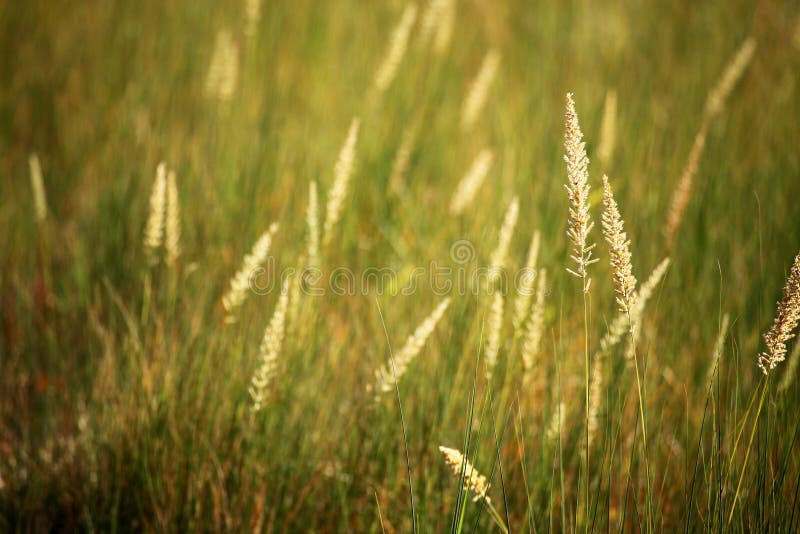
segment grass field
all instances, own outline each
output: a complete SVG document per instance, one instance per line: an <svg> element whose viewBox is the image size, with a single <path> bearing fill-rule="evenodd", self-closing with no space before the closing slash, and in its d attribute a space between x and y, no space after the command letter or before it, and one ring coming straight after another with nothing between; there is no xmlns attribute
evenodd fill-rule
<svg viewBox="0 0 800 534"><path fill-rule="evenodd" d="M799 383L793 379L800 352L789 339L800 312L800 267L789 273L800 246L800 5L779 1L561 2L462 0L163 2L159 1L0 2L0 528L4 531L508 532L527 531L798 531L800 522ZM763 374L758 354L779 358L785 342L786 360ZM615 218L602 176L606 174L622 219Z"/></svg>

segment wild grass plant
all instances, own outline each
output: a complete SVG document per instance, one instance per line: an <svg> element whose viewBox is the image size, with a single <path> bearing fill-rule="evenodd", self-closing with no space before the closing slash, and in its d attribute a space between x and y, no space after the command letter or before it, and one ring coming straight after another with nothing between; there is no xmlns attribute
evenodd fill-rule
<svg viewBox="0 0 800 534"><path fill-rule="evenodd" d="M621 3L430 0L413 2L126 2L90 0L79 4L37 1L1 6L0 189L0 527L4 531L509 532L524 531L798 531L800 472L796 329L800 312L798 137L800 46L799 6L782 2Z"/></svg>

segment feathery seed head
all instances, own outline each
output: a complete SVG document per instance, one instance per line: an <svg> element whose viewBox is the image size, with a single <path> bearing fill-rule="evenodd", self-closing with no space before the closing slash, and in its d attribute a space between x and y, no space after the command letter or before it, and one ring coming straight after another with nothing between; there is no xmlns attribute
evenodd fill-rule
<svg viewBox="0 0 800 534"><path fill-rule="evenodd" d="M637 280L632 273L631 256L629 248L630 242L624 230L624 223L622 219L609 182L607 176L603 175L604 195L603 199L605 207L601 220L604 236L609 246L610 260L612 271L612 276L619 306L622 312L628 312L634 304Z"/></svg>
<svg viewBox="0 0 800 534"><path fill-rule="evenodd" d="M204 88L206 96L215 98L221 101L229 101L235 93L238 81L239 69L239 53L231 31L224 29L218 32Z"/></svg>
<svg viewBox="0 0 800 534"><path fill-rule="evenodd" d="M628 330L631 334L628 340L625 357L628 361L632 360L634 356L635 344L639 337L643 321L644 313L644 305L651 297L655 290L658 283L663 276L669 263L668 257L659 264L645 283L641 287L635 299L635 303L631 308L627 322L624 318L626 314L622 314L623 318L623 323L629 327Z"/></svg>
<svg viewBox="0 0 800 534"><path fill-rule="evenodd" d="M145 248L151 257L151 259L155 257L156 250L161 247L163 241L165 225L165 210L167 191L166 164L162 162L157 166L156 178L152 190L150 198L150 209L148 219L145 230L144 242Z"/></svg>
<svg viewBox="0 0 800 534"><path fill-rule="evenodd" d="M724 347L724 343L728 332L729 324L729 313L724 313L717 338L714 347L712 355L712 363L708 370L706 382L711 382L718 367L719 362L721 358Z"/></svg>
<svg viewBox="0 0 800 534"><path fill-rule="evenodd" d="M752 59L756 48L756 40L752 37L748 37L740 46L735 55L726 68L722 76L715 87L710 93L707 100L705 112L707 118L712 118L719 114L722 110L728 97L737 81L739 80Z"/></svg>
<svg viewBox="0 0 800 534"><path fill-rule="evenodd" d="M691 193L700 158L704 150L709 122L720 114L731 91L751 60L755 50L756 44L754 39L750 37L742 44L715 87L711 91L706 102L705 113L699 130L695 138L688 158L672 200L665 229L666 245L669 250L673 244L678 230L681 224L687 206L691 197Z"/></svg>
<svg viewBox="0 0 800 534"><path fill-rule="evenodd" d="M497 246L491 255L488 280L490 285L497 283L508 261L508 252L510 244L517 221L519 210L519 204L518 197L515 196L507 209L502 227L499 234Z"/></svg>
<svg viewBox="0 0 800 534"><path fill-rule="evenodd" d="M318 196L317 182L313 180L309 184L309 199L307 209L308 243L307 242L308 252L308 265L313 268L318 268L320 265L320 240Z"/></svg>
<svg viewBox="0 0 800 534"><path fill-rule="evenodd" d="M598 156L602 169L606 171L612 159L616 143L617 104L617 94L615 90L609 90L606 94L604 105L604 110L601 124L600 137L600 142L598 148Z"/></svg>
<svg viewBox="0 0 800 534"><path fill-rule="evenodd" d="M758 365L766 376L779 363L783 361L787 352L786 343L795 336L794 331L800 319L800 252L795 259L783 291L783 299L778 303L776 313L772 327L763 335L767 350L758 356Z"/></svg>
<svg viewBox="0 0 800 534"><path fill-rule="evenodd" d="M439 450L443 454L445 462L451 469L456 477L463 480L465 490L472 491L475 495L473 501L484 499L489 503L491 498L487 495L490 485L485 476L479 474L468 459L464 458L463 454L459 450L441 446L439 446Z"/></svg>
<svg viewBox="0 0 800 534"><path fill-rule="evenodd" d="M259 350L260 365L252 378L249 392L253 402L252 408L254 412L260 411L265 405L268 387L274 376L277 367L277 363L284 337L287 310L289 298L289 288L291 277L287 277L283 282L279 299L272 317L265 331Z"/></svg>
<svg viewBox="0 0 800 534"><path fill-rule="evenodd" d="M496 366L502 337L502 329L504 310L504 299L501 291L496 290L492 296L492 302L489 311L487 330L487 340L485 348L485 370L487 382L491 380L495 366Z"/></svg>
<svg viewBox="0 0 800 534"><path fill-rule="evenodd" d="M255 34L261 17L261 0L245 0L245 4L244 8L245 14L245 34L248 38L252 38Z"/></svg>
<svg viewBox="0 0 800 534"><path fill-rule="evenodd" d="M551 444L557 440L561 434L565 419L565 404L561 401L556 407L556 409L552 415L549 423L545 432L545 441Z"/></svg>
<svg viewBox="0 0 800 534"><path fill-rule="evenodd" d="M523 276L519 279L520 285L514 308L514 313L513 324L515 331L519 331L528 315L536 281L536 269L540 244L540 233L537 229L533 234L529 248L527 259Z"/></svg>
<svg viewBox="0 0 800 534"><path fill-rule="evenodd" d="M393 193L398 193L403 189L404 179L414 146L416 138L416 127L412 126L407 128L403 134L400 146L396 152L389 181L389 190Z"/></svg>
<svg viewBox="0 0 800 534"><path fill-rule="evenodd" d="M406 51L408 44L409 35L417 15L417 4L411 3L406 6L401 19L394 31L391 37L388 51L381 65L376 74L374 85L377 90L381 92L385 91L390 85L395 77L399 66Z"/></svg>
<svg viewBox="0 0 800 534"><path fill-rule="evenodd" d="M360 120L357 116L351 122L346 140L340 151L334 170L334 182L329 193L323 231L323 245L327 247L332 241L333 237L332 230L339 221L344 202L348 193L349 185L355 162L355 151L360 128Z"/></svg>
<svg viewBox="0 0 800 534"><path fill-rule="evenodd" d="M484 148L478 155L467 172L461 180L458 185L451 201L450 208L451 215L459 215L472 203L479 189L485 180L493 162L494 156L492 149Z"/></svg>
<svg viewBox="0 0 800 534"><path fill-rule="evenodd" d="M454 0L432 0L422 20L420 41L426 45L432 38L434 52L437 56L441 56L446 50L451 40L453 29L455 13L455 4Z"/></svg>
<svg viewBox="0 0 800 534"><path fill-rule="evenodd" d="M532 306L526 332L522 350L522 357L524 366L526 373L530 373L534 367L536 358L539 353L544 330L545 299L547 290L546 285L546 270L542 268L539 272L537 285L536 298Z"/></svg>
<svg viewBox="0 0 800 534"><path fill-rule="evenodd" d="M167 176L167 188L165 234L165 247L167 255L167 261L172 264L177 260L181 253L181 247L180 240L181 236L180 225L180 211L175 171L170 170Z"/></svg>
<svg viewBox="0 0 800 534"><path fill-rule="evenodd" d="M568 226L567 234L573 246L573 252L571 257L576 263L576 268L566 270L582 280L584 292L588 292L591 280L588 275L587 267L598 260L591 257L594 244L587 244L588 236L593 226L590 218L588 200L590 187L588 181L588 165L589 161L585 149L585 145L579 124L572 93L567 93L566 100L565 133L565 154L564 159L567 166L567 184L565 184L570 202Z"/></svg>
<svg viewBox="0 0 800 534"><path fill-rule="evenodd" d="M42 222L46 219L47 213L47 204L42 171L40 161L37 154L33 153L29 157L29 163L30 177L33 194L35 215L38 223Z"/></svg>
<svg viewBox="0 0 800 534"><path fill-rule="evenodd" d="M266 232L263 233L253 247L249 254L245 256L241 267L230 281L230 288L222 300L224 309L227 313L226 322L230 323L235 321L234 311L244 302L250 288L251 277L255 274L256 270L262 266L268 255L274 236L278 229L278 223L272 223Z"/></svg>
<svg viewBox="0 0 800 534"><path fill-rule="evenodd" d="M619 313L610 324L609 330L600 341L600 347L594 358L602 358L608 355L613 348L619 343L624 335L629 332L631 326L638 330L637 324L642 320L644 310L647 303L652 296L657 286L662 279L669 265L669 258L665 258L652 272L648 278L641 286L637 293L629 313L625 312Z"/></svg>
<svg viewBox="0 0 800 534"><path fill-rule="evenodd" d="M707 135L708 123L704 121L695 137L694 141L679 181L674 193L668 214L667 224L665 228L666 245L667 249L671 248L673 244L679 228L681 224L690 199L693 186L694 178L697 172L699 161L704 151L706 137Z"/></svg>
<svg viewBox="0 0 800 534"><path fill-rule="evenodd" d="M433 311L416 329L409 337L404 346L396 353L392 359L375 372L376 383L374 387L370 384L369 388L375 393L375 399L379 401L380 395L393 391L395 384L405 373L409 365L419 353L445 312L451 301L449 297L443 300Z"/></svg>
<svg viewBox="0 0 800 534"><path fill-rule="evenodd" d="M493 82L500 64L501 55L495 50L491 50L485 55L479 71L476 77L472 83L462 108L462 112L461 125L464 130L470 129L475 123L486 102L490 88Z"/></svg>

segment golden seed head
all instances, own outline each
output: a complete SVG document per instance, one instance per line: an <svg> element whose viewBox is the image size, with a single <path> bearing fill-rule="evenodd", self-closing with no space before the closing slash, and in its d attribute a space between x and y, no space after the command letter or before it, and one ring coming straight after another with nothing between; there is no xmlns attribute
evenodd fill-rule
<svg viewBox="0 0 800 534"><path fill-rule="evenodd" d="M429 4L428 8L423 18L421 26L420 37L421 42L426 45L432 40L434 53L440 57L446 50L451 40L453 31L455 14L455 4L454 0L432 0Z"/></svg>
<svg viewBox="0 0 800 534"><path fill-rule="evenodd" d="M485 347L485 371L487 380L491 380L495 366L496 366L502 339L502 329L504 310L504 299L501 291L495 290L492 296L492 300L488 315L487 334L487 339Z"/></svg>
<svg viewBox="0 0 800 534"><path fill-rule="evenodd" d="M608 166L611 162L616 144L617 104L617 94L615 90L609 90L606 94L604 105L604 109L600 133L600 140L598 148L598 157L601 167L604 171L608 171Z"/></svg>
<svg viewBox="0 0 800 534"><path fill-rule="evenodd" d="M251 287L251 277L257 274L257 270L262 266L268 255L274 236L278 229L278 223L272 223L267 231L262 234L249 253L244 258L240 268L230 281L230 288L222 300L224 309L227 313L226 322L235 322L234 312L244 301Z"/></svg>
<svg viewBox="0 0 800 534"><path fill-rule="evenodd" d="M536 298L532 305L522 350L522 358L526 373L530 373L534 367L536 358L539 353L544 330L545 301L547 292L546 279L546 269L540 269L538 276L538 281L536 294Z"/></svg>
<svg viewBox="0 0 800 534"><path fill-rule="evenodd" d="M309 199L307 209L307 219L308 233L307 244L308 266L315 268L320 268L320 239L319 218L318 191L316 181L312 180L309 184Z"/></svg>
<svg viewBox="0 0 800 534"><path fill-rule="evenodd" d="M668 214L667 224L665 228L666 244L667 249L670 249L674 243L678 230L682 222L686 209L691 198L691 193L695 176L698 168L699 162L704 150L708 125L705 121L696 135L686 163L682 172L681 177L675 190Z"/></svg>
<svg viewBox="0 0 800 534"><path fill-rule="evenodd" d="M368 388L373 390L378 401L380 395L393 391L395 384L395 380L399 381L406 372L409 365L420 352L445 312L451 301L449 297L443 300L433 311L416 329L409 337L404 345L394 356L391 360L375 372L376 385Z"/></svg>
<svg viewBox="0 0 800 534"><path fill-rule="evenodd" d="M475 494L473 501L484 499L490 503L490 499L487 494L490 487L489 483L485 476L479 474L469 461L463 455L459 450L441 446L439 446L439 450L443 454L445 462L451 469L456 477L460 479L463 477L464 485L464 489L471 491Z"/></svg>
<svg viewBox="0 0 800 534"><path fill-rule="evenodd" d="M573 246L573 251L571 257L576 264L576 269L566 269L571 274L582 279L584 292L588 292L591 280L588 276L587 267L598 260L591 257L594 244L587 244L588 236L594 224L590 220L588 200L590 187L588 181L588 165L589 161L585 149L585 145L575 109L574 101L571 93L567 93L566 101L565 132L565 151L564 160L567 166L567 184L565 184L570 203L567 235Z"/></svg>
<svg viewBox="0 0 800 534"><path fill-rule="evenodd" d="M398 148L393 161L391 173L389 180L389 191L393 193L398 193L403 190L406 172L414 149L414 144L416 140L416 126L411 126L406 128L403 134L400 146Z"/></svg>
<svg viewBox="0 0 800 534"><path fill-rule="evenodd" d="M800 253L796 256L783 292L783 299L778 303L775 317L772 327L763 335L767 349L758 356L758 364L765 376L779 363L783 361L787 352L786 343L795 336L794 331L800 319Z"/></svg>
<svg viewBox="0 0 800 534"><path fill-rule="evenodd" d="M707 379L708 383L712 380L717 369L721 358L724 347L724 343L728 332L729 324L729 314L725 313L722 319L717 339L716 340L712 354L712 363L708 370Z"/></svg>
<svg viewBox="0 0 800 534"><path fill-rule="evenodd" d="M508 262L508 256L509 248L518 217L519 209L519 202L516 195L510 203L505 215L503 224L499 233L498 243L490 258L490 264L488 276L490 286L494 285L500 278L503 270Z"/></svg>
<svg viewBox="0 0 800 534"><path fill-rule="evenodd" d="M166 220L165 223L165 247L167 255L167 261L172 264L177 260L181 253L180 209L176 181L176 176L174 171L170 170L167 176Z"/></svg>
<svg viewBox="0 0 800 534"><path fill-rule="evenodd" d="M341 149L334 170L334 181L328 196L323 232L323 246L329 245L333 238L332 230L340 219L343 206L349 190L349 184L355 164L355 151L360 129L360 120L357 116L351 122L346 140Z"/></svg>
<svg viewBox="0 0 800 534"><path fill-rule="evenodd" d="M706 117L712 118L721 112L729 95L751 61L756 48L756 42L754 38L748 37L740 46L735 55L727 66L717 84L709 95L706 104Z"/></svg>
<svg viewBox="0 0 800 534"><path fill-rule="evenodd" d="M617 297L617 301L621 310L625 312L629 311L634 304L637 280L632 273L631 256L629 248L630 243L624 230L624 224L607 177L603 175L604 194L603 199L605 207L601 220L604 236L609 246L610 260L613 280Z"/></svg>
<svg viewBox="0 0 800 534"><path fill-rule="evenodd" d="M218 32L214 49L205 83L204 90L207 97L215 98L221 101L229 101L235 93L238 81L239 71L239 52L231 31L224 29Z"/></svg>
<svg viewBox="0 0 800 534"><path fill-rule="evenodd" d="M287 277L283 282L279 299L272 317L266 328L259 350L260 365L252 378L249 392L253 402L252 408L254 412L260 411L266 403L267 389L273 378L277 367L277 363L284 337L286 318L289 296L289 288L291 277Z"/></svg>
<svg viewBox="0 0 800 534"><path fill-rule="evenodd" d="M555 408L545 432L545 441L549 443L555 442L559 437L561 435L565 419L565 404L561 401Z"/></svg>
<svg viewBox="0 0 800 534"><path fill-rule="evenodd" d="M413 3L409 3L406 7L401 18L394 31L391 37L388 50L384 59L376 74L374 85L377 90L381 92L386 91L396 76L398 68L407 49L410 32L417 15L417 6Z"/></svg>
<svg viewBox="0 0 800 534"><path fill-rule="evenodd" d="M29 156L29 163L30 177L33 194L35 214L37 222L40 223L46 219L47 213L47 204L42 171L40 161L37 154L34 153Z"/></svg>
<svg viewBox="0 0 800 534"><path fill-rule="evenodd" d="M156 178L152 190L150 198L150 209L145 231L144 242L145 248L153 259L156 252L161 246L163 242L165 222L165 210L167 191L166 164L162 162L157 166Z"/></svg>
<svg viewBox="0 0 800 534"><path fill-rule="evenodd" d="M501 55L495 50L489 50L484 58L479 71L472 83L462 108L461 125L464 130L470 129L475 123L484 107L489 94L489 90L496 76L500 63Z"/></svg>
<svg viewBox="0 0 800 534"><path fill-rule="evenodd" d="M245 34L248 38L252 38L256 33L261 17L261 0L244 0L245 6L244 5L245 19Z"/></svg>
<svg viewBox="0 0 800 534"><path fill-rule="evenodd" d="M600 342L600 346L595 357L605 357L621 340L631 328L638 329L637 325L642 319L645 306L654 293L657 286L664 276L669 265L669 258L664 258L652 272L648 278L641 286L634 300L635 304L631 307L630 314L623 312L619 313L610 324L609 329Z"/></svg>
<svg viewBox="0 0 800 534"><path fill-rule="evenodd" d="M477 193L484 181L490 169L494 159L494 155L492 149L484 148L478 155L467 172L461 180L458 185L451 201L450 208L451 215L459 215L472 203Z"/></svg>
<svg viewBox="0 0 800 534"><path fill-rule="evenodd" d="M536 280L536 270L540 245L540 233L537 229L533 234L529 248L526 264L523 272L519 279L519 285L517 298L515 302L514 311L513 324L515 331L519 331L528 315L530 309L530 305L534 292L534 288Z"/></svg>

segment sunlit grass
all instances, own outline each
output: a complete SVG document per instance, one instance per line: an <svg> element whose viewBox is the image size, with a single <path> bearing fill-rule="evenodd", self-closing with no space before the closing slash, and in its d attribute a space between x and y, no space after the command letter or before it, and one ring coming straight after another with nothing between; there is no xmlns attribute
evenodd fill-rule
<svg viewBox="0 0 800 534"><path fill-rule="evenodd" d="M249 2L30 2L0 7L0 260L0 525L5 530L419 531L552 530L797 530L799 473L796 356L763 376L756 362L800 241L798 6L786 3L447 2ZM590 220L601 221L603 174L608 174L625 226L638 294L648 303L621 313L608 248L595 227L589 293L565 269L572 268L564 148L564 97L573 92L588 157ZM397 274L385 288L337 295L337 267L358 274L381 268ZM458 482L438 446L459 450L489 486ZM512 275L527 266L534 274L520 306L513 284L496 279L499 265ZM286 316L280 343L258 348L276 309ZM451 291L427 276L434 267L450 268ZM734 80L724 74L738 50L742 67ZM269 231L268 258L252 248ZM295 269L282 301L278 290L287 269ZM298 270L319 266L318 279Z"/></svg>

